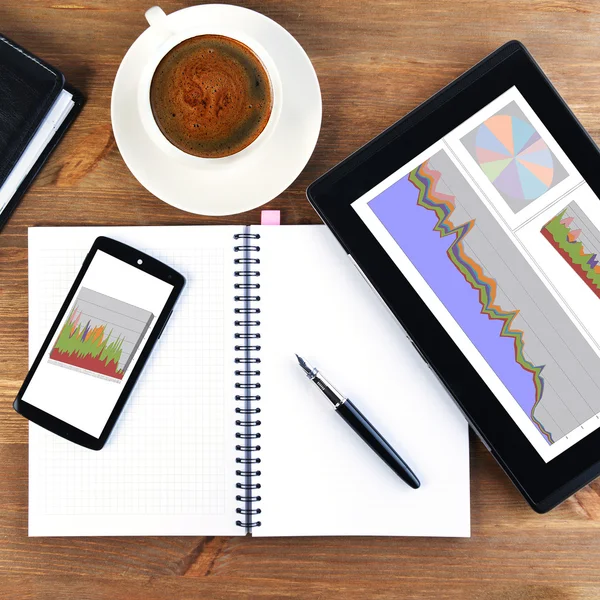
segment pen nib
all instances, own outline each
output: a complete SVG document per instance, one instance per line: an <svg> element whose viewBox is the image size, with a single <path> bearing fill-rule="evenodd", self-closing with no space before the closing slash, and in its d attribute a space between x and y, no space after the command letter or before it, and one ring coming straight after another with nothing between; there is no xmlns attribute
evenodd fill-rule
<svg viewBox="0 0 600 600"><path fill-rule="evenodd" d="M305 372L307 375L311 374L312 370L302 358L297 354L295 354L296 357L300 366Z"/></svg>

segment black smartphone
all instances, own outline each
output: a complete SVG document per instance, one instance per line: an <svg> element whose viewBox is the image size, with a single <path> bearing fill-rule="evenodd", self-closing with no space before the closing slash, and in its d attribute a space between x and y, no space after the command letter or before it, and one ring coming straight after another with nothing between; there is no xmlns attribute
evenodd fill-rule
<svg viewBox="0 0 600 600"><path fill-rule="evenodd" d="M60 436L92 450L100 450L106 442L154 346L161 335L185 284L185 278L169 266L123 243L104 237L98 237L87 256L14 402L14 408L21 415Z"/></svg>

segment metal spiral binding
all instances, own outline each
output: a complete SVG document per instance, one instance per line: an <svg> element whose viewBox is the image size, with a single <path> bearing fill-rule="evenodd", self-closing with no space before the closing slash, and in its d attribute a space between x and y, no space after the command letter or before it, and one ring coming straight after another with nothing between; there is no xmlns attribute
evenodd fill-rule
<svg viewBox="0 0 600 600"><path fill-rule="evenodd" d="M241 304L234 310L236 316L235 325L238 330L235 334L236 365L240 365L235 371L235 375L238 379L235 384L236 392L235 401L241 403L236 408L236 449L238 453L236 475L239 479L235 486L240 492L235 498L241 505L235 510L240 516L235 525L246 528L248 534L253 528L261 526L261 521L254 518L262 512L256 505L262 498L257 492L262 486L255 481L262 474L257 466L262 460L256 455L260 450L259 440L261 435L257 430L261 423L258 417L260 410L258 403L261 398L257 391L261 386L257 379L260 375L260 359L256 354L261 351L260 334L256 330L260 325L260 309L256 305L260 300L258 293L261 285L254 280L260 276L259 266L261 260L255 256L261 249L254 241L260 239L260 235L251 233L249 227L245 227L244 232L233 236L238 243L233 249L240 255L233 260L237 267L233 274L241 280L233 286L237 292L233 299Z"/></svg>

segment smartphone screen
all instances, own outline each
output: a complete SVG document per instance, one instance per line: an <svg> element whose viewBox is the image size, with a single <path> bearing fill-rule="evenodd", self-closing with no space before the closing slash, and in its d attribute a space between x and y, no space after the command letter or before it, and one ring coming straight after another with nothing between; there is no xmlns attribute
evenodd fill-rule
<svg viewBox="0 0 600 600"><path fill-rule="evenodd" d="M171 297L174 285L135 266L130 262L145 262L140 258L126 262L102 250L97 249L70 302L38 358L37 365L20 397L24 401L75 428L95 438L100 437L142 353Z"/></svg>

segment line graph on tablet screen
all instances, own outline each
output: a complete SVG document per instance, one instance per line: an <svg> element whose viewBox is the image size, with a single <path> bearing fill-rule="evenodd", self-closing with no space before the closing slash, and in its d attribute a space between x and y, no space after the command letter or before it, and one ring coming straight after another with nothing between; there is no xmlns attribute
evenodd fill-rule
<svg viewBox="0 0 600 600"><path fill-rule="evenodd" d="M73 306L61 328L49 356L49 363L113 381L121 381L154 317L150 312L86 288L81 288Z"/></svg>
<svg viewBox="0 0 600 600"><path fill-rule="evenodd" d="M442 150L371 200L368 205L430 287L549 445L554 443L600 411L600 389L593 376L600 368L600 358L583 337L446 153Z"/></svg>

